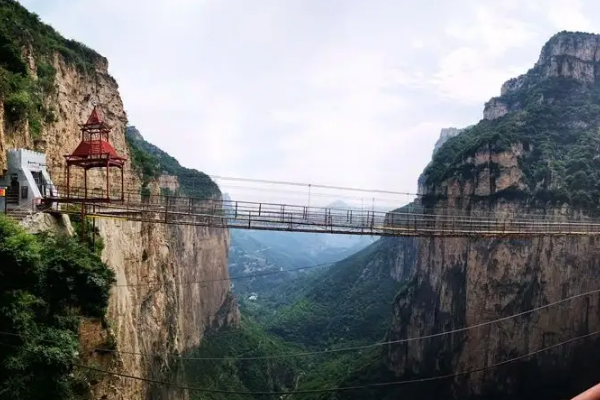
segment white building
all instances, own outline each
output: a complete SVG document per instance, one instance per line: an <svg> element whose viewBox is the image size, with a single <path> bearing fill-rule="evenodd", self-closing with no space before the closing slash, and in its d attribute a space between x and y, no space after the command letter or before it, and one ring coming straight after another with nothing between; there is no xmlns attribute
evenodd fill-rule
<svg viewBox="0 0 600 400"><path fill-rule="evenodd" d="M57 191L52 182L46 167L46 155L41 153L25 149L17 149L7 151L7 169L0 177L0 186L6 187L6 197L0 198L0 212L4 212L5 204L8 209L22 208L23 209L27 208L32 209L35 205L39 204L42 197L52 195L57 196Z"/></svg>

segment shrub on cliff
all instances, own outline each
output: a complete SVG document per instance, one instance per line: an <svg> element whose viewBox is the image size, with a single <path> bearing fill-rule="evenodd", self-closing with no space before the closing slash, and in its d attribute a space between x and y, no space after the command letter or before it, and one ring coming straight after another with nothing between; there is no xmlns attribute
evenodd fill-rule
<svg viewBox="0 0 600 400"><path fill-rule="evenodd" d="M44 235L36 236L29 234L16 224L0 215L0 399L23 400L48 398L60 400L73 398L75 383L71 373L78 356L78 324L80 317L103 317L107 306L110 285L114 282L114 273L94 254L70 238L57 238Z"/></svg>
<svg viewBox="0 0 600 400"><path fill-rule="evenodd" d="M181 193L173 193L176 195L187 196L197 198L210 198L214 196L220 196L221 192L217 184L206 174L197 170L183 167L176 159L152 144L145 141L138 130L133 126L127 126L126 131L126 136L129 147L132 154L134 167L138 170L144 182L157 178L163 171L169 175L177 176Z"/></svg>
<svg viewBox="0 0 600 400"><path fill-rule="evenodd" d="M66 63L78 68L82 73L94 72L94 64L102 58L99 54L80 43L64 38L50 26L43 23L36 14L30 12L14 0L0 0L0 95L3 99L9 124L28 122L31 136L36 137L41 134L43 120L48 123L56 120L56 115L45 107L45 98L54 91L54 79L56 71L52 65L55 54L60 54ZM29 63L24 53L34 58L36 71L30 71L28 67Z"/></svg>

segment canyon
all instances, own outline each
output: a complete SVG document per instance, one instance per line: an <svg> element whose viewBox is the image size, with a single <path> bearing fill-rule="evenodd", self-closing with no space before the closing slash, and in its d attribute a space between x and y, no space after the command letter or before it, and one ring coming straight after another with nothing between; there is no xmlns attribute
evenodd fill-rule
<svg viewBox="0 0 600 400"><path fill-rule="evenodd" d="M593 284L600 273L600 239L595 237L499 238L384 238L362 241L354 252L319 253L305 239L306 253L319 254L329 266L301 279L302 288L274 279L264 286L281 285L279 296L289 296L258 317L249 306L241 313L230 281L229 268L243 274L283 267L276 262L249 256L259 237L263 248L282 239L271 235L238 235L234 263L228 260L232 239L227 229L101 219L94 222L103 245L101 260L116 274L104 318L81 318L78 330L80 349L77 362L107 372L88 380L89 399L199 399L205 395L155 382L162 381L245 392L310 390L326 389L330 392L286 395L294 399L374 399L461 398L478 399L547 397L553 399L567 398L594 384L600 338L571 339L600 331L600 295L592 294L530 314L507 317L598 288ZM597 204L600 194L600 164L595 147L600 129L600 35L560 31L543 46L538 62L528 72L504 83L498 96L485 103L482 120L466 128L443 128L430 161L417 182L419 195L412 205L429 214L452 210L470 215L549 215L583 219L598 215ZM108 60L82 44L66 40L13 1L5 0L0 8L21 24L22 36L0 31L0 39L13 45L0 49L2 72L11 78L0 103L0 171L7 168L6 150L17 148L35 149L46 154L49 172L56 184L64 181L64 158L80 141L80 127L96 104L100 106L104 120L113 127L109 139L117 151L128 159L124 172L125 184L141 202L141 194L179 193L220 200L223 195L217 185L203 173L183 167L175 159L147 141L128 120L116 80L108 73ZM62 229L70 235L77 235L66 218L54 222L46 215L38 222L27 220L23 224L32 232ZM280 247L275 255L290 270L312 259L297 251L292 263ZM428 383L372 387L376 383L420 379ZM304 351L323 353L307 361L285 356ZM92 186L101 186L105 175L95 172L88 175ZM407 342L401 340L454 330L459 332ZM331 351L345 346L362 350L345 356ZM181 356L211 359L198 363L182 362ZM263 287L247 285L244 296ZM503 319L472 330L462 328ZM335 392L336 387L367 386ZM113 175L111 184L119 185L118 177ZM81 173L72 180L81 183Z"/></svg>

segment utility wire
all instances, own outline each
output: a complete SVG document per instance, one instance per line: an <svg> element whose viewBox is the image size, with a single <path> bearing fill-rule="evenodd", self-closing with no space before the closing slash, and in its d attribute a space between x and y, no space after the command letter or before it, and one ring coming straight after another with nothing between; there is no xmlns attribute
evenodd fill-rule
<svg viewBox="0 0 600 400"><path fill-rule="evenodd" d="M180 359L197 360L256 360L286 358L302 357L343 352L364 350L394 344L398 344L424 340L463 332L499 323L536 312L579 298L588 296L594 294L600 293L600 289L598 289L573 296L519 313L489 321L447 331L438 332L438 333L375 343L367 345L347 347L309 352L290 353L286 354L266 356L246 357L186 357L170 354ZM119 353L134 355L151 355L153 354L120 351L112 350ZM107 351L103 349L96 349L102 351Z"/></svg>
<svg viewBox="0 0 600 400"><path fill-rule="evenodd" d="M377 193L399 195L417 195L417 193L402 192L396 191L373 189L358 188L338 186L307 183L261 179L244 178L234 177L227 177L216 175L212 175L206 174L212 179L213 179L243 182L249 182L267 184L294 186L339 190L372 193ZM65 168L65 165L45 164L47 168L61 169ZM183 178L197 178L197 175L191 174L181 174L176 177ZM203 180L198 179L199 182Z"/></svg>
<svg viewBox="0 0 600 400"><path fill-rule="evenodd" d="M441 380L452 378L492 369L548 351L571 343L580 340L600 334L600 330L595 332L580 336L555 344L524 355L511 358L491 365L455 373L415 379L386 382L374 383L361 385L332 388L280 392L276 391L233 391L216 389L202 388L190 386L183 386L170 382L144 378L122 373L112 372L92 367L76 364L74 365L77 367L94 371L114 376L167 386L170 386L178 389L210 393L249 395L259 395L263 396L272 395L284 395L305 394L335 392L342 391L357 390L369 388L392 386L397 386Z"/></svg>
<svg viewBox="0 0 600 400"><path fill-rule="evenodd" d="M600 289L597 289L562 299L561 300L515 314L489 321L459 328L427 335L381 342L366 345L324 350L309 352L291 353L278 355L254 357L189 357L179 356L172 353L168 354L180 359L189 360L256 360L285 358L300 357L332 353L363 350L393 344L397 344L423 340L467 331L498 323L502 322L526 315L570 301L575 299L585 297L594 294L600 293ZM142 353L98 348L93 349L93 351L109 352L133 355L146 356L157 356L153 353ZM26 336L15 333L0 332L0 335L23 337ZM53 343L52 341L46 341Z"/></svg>

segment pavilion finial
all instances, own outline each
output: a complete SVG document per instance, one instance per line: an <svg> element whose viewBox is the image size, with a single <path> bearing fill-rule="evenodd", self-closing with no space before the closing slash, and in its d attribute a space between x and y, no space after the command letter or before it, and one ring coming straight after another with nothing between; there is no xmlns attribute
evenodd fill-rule
<svg viewBox="0 0 600 400"><path fill-rule="evenodd" d="M97 125L102 123L102 120L99 113L98 112L97 106L98 105L94 104L94 107L86 123L86 125Z"/></svg>

